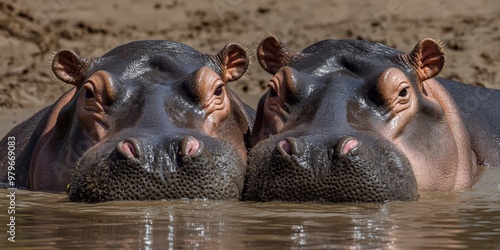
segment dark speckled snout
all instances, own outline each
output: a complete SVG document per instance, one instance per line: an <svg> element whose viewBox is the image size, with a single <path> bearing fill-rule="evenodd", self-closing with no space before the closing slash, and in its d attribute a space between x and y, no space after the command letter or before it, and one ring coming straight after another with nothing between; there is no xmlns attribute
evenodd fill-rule
<svg viewBox="0 0 500 250"><path fill-rule="evenodd" d="M368 137L342 136L327 136L304 136L298 137L270 138L259 143L252 150L250 156L250 164L247 176L244 199L248 200L265 201L278 200L300 202L382 202L392 200L416 200L418 196L416 181L407 159L396 149L392 145L381 140Z"/></svg>
<svg viewBox="0 0 500 250"><path fill-rule="evenodd" d="M239 199L243 188L244 172L246 163L237 156L237 152L224 142L205 136L186 135L186 136L163 137L159 136L151 137L128 137L122 141L105 143L83 155L76 170L68 192L70 200L75 201L97 202L111 200L150 200L187 198L214 199Z"/></svg>

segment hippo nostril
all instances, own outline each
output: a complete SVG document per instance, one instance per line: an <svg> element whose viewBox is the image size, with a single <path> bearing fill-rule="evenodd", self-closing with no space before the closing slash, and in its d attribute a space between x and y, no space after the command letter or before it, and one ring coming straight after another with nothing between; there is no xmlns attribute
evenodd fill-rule
<svg viewBox="0 0 500 250"><path fill-rule="evenodd" d="M190 156L194 154L194 153L198 151L199 147L199 141L195 140L189 140L186 146L185 150L185 154Z"/></svg>
<svg viewBox="0 0 500 250"><path fill-rule="evenodd" d="M282 151L289 155L293 154L292 153L292 147L288 141L286 140L284 140L279 142L279 146L281 147Z"/></svg>
<svg viewBox="0 0 500 250"><path fill-rule="evenodd" d="M122 141L117 144L116 150L122 154L123 155L130 158L138 158L140 154L137 146L138 142L136 140L132 139L127 139L123 141Z"/></svg>
<svg viewBox="0 0 500 250"><path fill-rule="evenodd" d="M350 153L353 150L359 146L360 142L356 139L351 137L347 137L346 139L342 140L340 145L341 145L339 152L343 155Z"/></svg>
<svg viewBox="0 0 500 250"><path fill-rule="evenodd" d="M297 147L295 138L287 138L284 140L280 141L277 145L278 150L283 156L297 154Z"/></svg>
<svg viewBox="0 0 500 250"><path fill-rule="evenodd" d="M202 146L200 142L195 138L191 136L186 136L181 142L181 154L187 156L192 156L198 152L199 152Z"/></svg>

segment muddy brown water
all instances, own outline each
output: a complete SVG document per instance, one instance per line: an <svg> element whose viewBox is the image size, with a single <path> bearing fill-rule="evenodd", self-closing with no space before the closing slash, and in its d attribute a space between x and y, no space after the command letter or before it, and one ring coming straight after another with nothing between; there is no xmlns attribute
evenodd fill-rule
<svg viewBox="0 0 500 250"><path fill-rule="evenodd" d="M0 241L0 249L69 249L77 247L92 248L153 249L294 249L428 249L500 249L500 168L483 171L481 182L470 190L459 192L423 192L418 202L322 204L274 202L262 203L230 201L185 200L169 201L121 201L92 204L68 202L66 195L20 190L15 191L15 242L8 241L9 205L9 190L0 188L0 219L3 235Z"/></svg>

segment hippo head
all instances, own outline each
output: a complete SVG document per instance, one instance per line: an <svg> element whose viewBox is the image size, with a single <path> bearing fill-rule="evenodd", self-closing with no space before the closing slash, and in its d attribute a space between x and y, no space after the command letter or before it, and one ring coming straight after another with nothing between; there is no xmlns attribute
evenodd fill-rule
<svg viewBox="0 0 500 250"><path fill-rule="evenodd" d="M417 199L419 190L453 189L471 180L469 175L462 175L456 166L471 164L473 156L469 148L463 143L467 139L463 127L456 115L447 113L452 109L453 101L446 97L445 91L433 77L439 73L445 62L440 44L431 39L425 39L419 42L412 52L406 54L381 44L358 40L327 40L316 43L300 52L291 52L273 35L261 41L257 51L259 62L266 71L274 75L268 84L269 90L260 100L251 139L253 146L249 155L250 163L245 186L244 199L263 201L275 200L341 202L379 202L393 200L413 201Z"/></svg>
<svg viewBox="0 0 500 250"><path fill-rule="evenodd" d="M238 44L228 44L215 56L201 53L186 45L167 41L136 41L118 47L98 58L86 59L69 50L58 51L53 60L53 70L58 78L75 86L72 97L61 110L54 129L64 134L57 143L63 143L65 155L71 154L76 158L68 193L71 201L94 201L133 199L169 199L184 198L239 199L242 192L247 158L246 144L249 140L253 111L240 100L227 86L227 82L236 80L246 71L249 61L245 50ZM71 166L71 159L62 163Z"/></svg>

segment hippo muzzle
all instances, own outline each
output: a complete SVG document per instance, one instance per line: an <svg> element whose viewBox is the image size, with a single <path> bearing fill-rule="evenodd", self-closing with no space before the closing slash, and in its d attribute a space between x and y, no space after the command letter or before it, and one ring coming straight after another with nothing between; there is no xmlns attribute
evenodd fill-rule
<svg viewBox="0 0 500 250"><path fill-rule="evenodd" d="M286 137L278 139L270 138L256 145L249 154L250 164L246 180L245 199L262 201L281 200L300 202L382 202L392 200L402 200L409 201L418 199L417 185L409 163L398 151L388 143L365 136L359 139L351 136L323 136Z"/></svg>
<svg viewBox="0 0 500 250"><path fill-rule="evenodd" d="M154 136L144 137L131 137L118 142L103 143L88 151L81 158L73 174L73 179L68 190L69 200L92 202L111 200L151 200L188 198L217 199L239 199L243 186L246 163L231 146L222 141L202 135L188 135L186 136L176 136L158 139Z"/></svg>

